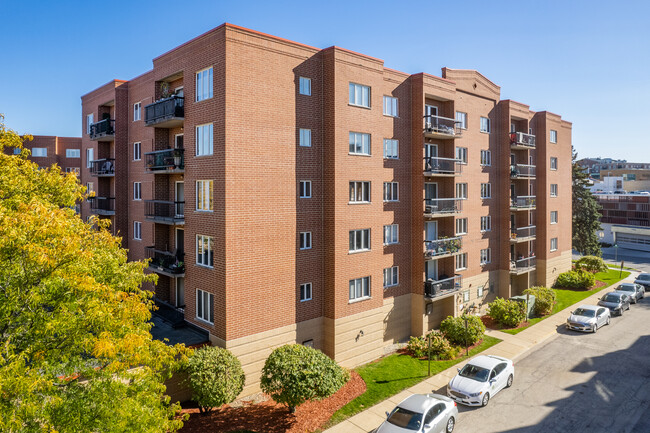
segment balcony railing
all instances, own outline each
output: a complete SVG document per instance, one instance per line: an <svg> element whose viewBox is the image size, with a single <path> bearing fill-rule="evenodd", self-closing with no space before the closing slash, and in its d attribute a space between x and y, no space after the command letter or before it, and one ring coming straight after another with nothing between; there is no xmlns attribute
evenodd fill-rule
<svg viewBox="0 0 650 433"><path fill-rule="evenodd" d="M184 258L184 254L182 251L172 252L157 250L154 246L145 247L145 256L150 259L149 268L156 272L169 276L178 277L184 275L185 271Z"/></svg>
<svg viewBox="0 0 650 433"><path fill-rule="evenodd" d="M536 257L529 257L516 260L512 260L510 263L510 274L519 274L532 271L536 268Z"/></svg>
<svg viewBox="0 0 650 433"><path fill-rule="evenodd" d="M153 126L169 128L182 125L184 118L184 97L173 96L168 98L162 99L146 106L145 107L145 126Z"/></svg>
<svg viewBox="0 0 650 433"><path fill-rule="evenodd" d="M529 227L524 227L511 229L511 241L518 242L530 240L536 238L536 226L527 226Z"/></svg>
<svg viewBox="0 0 650 433"><path fill-rule="evenodd" d="M460 136L463 130L459 126L461 122L454 119L431 115L424 115L424 132L425 136L435 138L454 138Z"/></svg>
<svg viewBox="0 0 650 433"><path fill-rule="evenodd" d="M462 278L459 274L449 278L443 278L436 280L430 279L425 282L425 297L430 298L435 298L454 293L459 291L462 286Z"/></svg>
<svg viewBox="0 0 650 433"><path fill-rule="evenodd" d="M442 175L450 175L452 176L460 174L462 171L462 165L460 160L451 158L429 157L425 157L425 166L424 170L425 174Z"/></svg>
<svg viewBox="0 0 650 433"><path fill-rule="evenodd" d="M181 148L177 149L168 149L145 153L145 171L153 173L175 173L184 172L184 149Z"/></svg>
<svg viewBox="0 0 650 433"><path fill-rule="evenodd" d="M535 136L533 135L520 132L510 132L510 142L512 147L535 148Z"/></svg>
<svg viewBox="0 0 650 433"><path fill-rule="evenodd" d="M536 196L519 196L517 197L511 198L511 209L517 210L518 209L530 209L535 208L536 204Z"/></svg>
<svg viewBox="0 0 650 433"><path fill-rule="evenodd" d="M105 119L90 125L90 130L89 135L91 140L102 141L113 141L115 133L114 128L114 120L110 119Z"/></svg>
<svg viewBox="0 0 650 433"><path fill-rule="evenodd" d="M171 225L180 225L184 224L184 201L172 201L150 200L145 200L145 217L147 220Z"/></svg>
<svg viewBox="0 0 650 433"><path fill-rule="evenodd" d="M115 168L115 158L105 158L107 159L102 159L90 161L91 166L89 168L91 176L104 177L110 177L114 176Z"/></svg>
<svg viewBox="0 0 650 433"><path fill-rule="evenodd" d="M515 164L510 166L511 174L511 178L534 178L536 174L535 175L536 169L536 165Z"/></svg>
<svg viewBox="0 0 650 433"><path fill-rule="evenodd" d="M425 247L425 251L424 253L425 259L437 258L454 254L460 251L462 244L462 237L453 237L451 238L443 238L441 239L424 241Z"/></svg>
<svg viewBox="0 0 650 433"><path fill-rule="evenodd" d="M431 216L435 215L452 214L459 213L462 209L462 200L454 198L437 198L435 199L425 199L425 206L424 213Z"/></svg>
<svg viewBox="0 0 650 433"><path fill-rule="evenodd" d="M103 215L114 215L115 211L115 199L112 197L90 197L90 208L91 212L96 214Z"/></svg>

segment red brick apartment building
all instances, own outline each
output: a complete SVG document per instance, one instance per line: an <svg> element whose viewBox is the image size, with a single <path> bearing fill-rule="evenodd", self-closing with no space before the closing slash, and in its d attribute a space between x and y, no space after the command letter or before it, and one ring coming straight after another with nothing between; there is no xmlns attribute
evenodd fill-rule
<svg viewBox="0 0 650 433"><path fill-rule="evenodd" d="M571 264L571 124L552 112L532 112L526 104L500 99L500 87L475 71L443 68L441 77L421 73L413 75L386 68L382 60L336 47L319 49L228 24L224 24L154 59L153 69L129 81L112 81L83 96L82 182L91 183L98 197L83 206L83 216L94 213L111 220L133 259L154 258L150 270L160 275L155 297L179 308L186 321L209 332L211 343L228 348L240 358L247 374L246 394L257 390L260 369L272 348L288 343L312 344L348 368L371 361L405 340L437 326L444 317L481 307L490 299L515 295L534 284L548 285Z"/></svg>
<svg viewBox="0 0 650 433"><path fill-rule="evenodd" d="M41 167L46 168L56 163L60 167L62 172L66 173L73 172L79 175L81 166L81 138L74 137L41 136L35 135L31 141L24 142L24 147L31 151L30 159ZM18 149L5 149L5 153L10 154L16 153Z"/></svg>

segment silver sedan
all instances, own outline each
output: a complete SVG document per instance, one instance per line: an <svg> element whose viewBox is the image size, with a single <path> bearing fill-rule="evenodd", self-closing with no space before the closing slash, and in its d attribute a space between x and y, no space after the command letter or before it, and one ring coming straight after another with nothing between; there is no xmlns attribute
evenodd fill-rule
<svg viewBox="0 0 650 433"><path fill-rule="evenodd" d="M566 327L570 329L581 331L595 332L602 326L610 324L610 310L602 306L582 305L572 312L570 316L567 320Z"/></svg>
<svg viewBox="0 0 650 433"><path fill-rule="evenodd" d="M458 410L455 402L448 397L436 394L415 394L410 396L397 405L393 411L387 414L387 420L372 432L374 433L451 433L458 418Z"/></svg>
<svg viewBox="0 0 650 433"><path fill-rule="evenodd" d="M630 297L630 303L636 304L639 300L643 298L645 294L645 289L641 285L633 283L621 283L616 289L616 291L622 292Z"/></svg>

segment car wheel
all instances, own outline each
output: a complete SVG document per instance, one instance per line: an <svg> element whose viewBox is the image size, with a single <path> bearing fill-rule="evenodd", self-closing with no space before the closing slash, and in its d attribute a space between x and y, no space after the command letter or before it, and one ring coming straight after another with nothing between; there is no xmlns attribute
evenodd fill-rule
<svg viewBox="0 0 650 433"><path fill-rule="evenodd" d="M606 325L609 325L610 323L610 317L608 316L606 321Z"/></svg>
<svg viewBox="0 0 650 433"><path fill-rule="evenodd" d="M595 324L594 325L592 329L592 333L596 333L598 329L598 325L597 323Z"/></svg>
<svg viewBox="0 0 650 433"><path fill-rule="evenodd" d="M455 425L455 420L453 416L449 418L449 419L446 426L446 433L452 433L454 429Z"/></svg>
<svg viewBox="0 0 650 433"><path fill-rule="evenodd" d="M624 311L624 309L622 306L621 309L619 311L619 316L622 316Z"/></svg>
<svg viewBox="0 0 650 433"><path fill-rule="evenodd" d="M506 386L508 388L512 386L513 380L513 375L511 374L508 378Z"/></svg>
<svg viewBox="0 0 650 433"><path fill-rule="evenodd" d="M484 407L488 405L489 401L490 398L489 393L486 393L483 398L482 402L482 406Z"/></svg>

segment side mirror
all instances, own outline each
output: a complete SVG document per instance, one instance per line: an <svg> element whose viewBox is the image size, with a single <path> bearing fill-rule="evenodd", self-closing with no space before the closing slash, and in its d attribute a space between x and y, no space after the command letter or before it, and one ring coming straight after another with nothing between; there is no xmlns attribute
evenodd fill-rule
<svg viewBox="0 0 650 433"><path fill-rule="evenodd" d="M391 415L390 414L387 410L385 413L387 418Z"/></svg>
<svg viewBox="0 0 650 433"><path fill-rule="evenodd" d="M430 429L431 427L431 425L429 424L425 424L423 427L423 431L426 431Z"/></svg>
<svg viewBox="0 0 650 433"><path fill-rule="evenodd" d="M496 379L490 379L489 383L490 382L491 383L495 383L496 381Z"/></svg>
<svg viewBox="0 0 650 433"><path fill-rule="evenodd" d="M570 311L570 314L573 315L574 313L574 311Z"/></svg>
<svg viewBox="0 0 650 433"><path fill-rule="evenodd" d="M458 373L460 373L461 369L459 368L457 368Z"/></svg>

